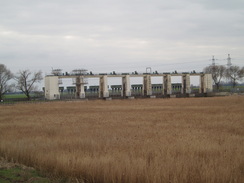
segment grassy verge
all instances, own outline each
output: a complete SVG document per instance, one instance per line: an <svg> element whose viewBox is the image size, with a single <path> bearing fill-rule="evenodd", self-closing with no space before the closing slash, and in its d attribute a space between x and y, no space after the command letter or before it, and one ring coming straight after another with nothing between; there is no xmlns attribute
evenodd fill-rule
<svg viewBox="0 0 244 183"><path fill-rule="evenodd" d="M26 98L27 98L25 94L7 94L3 97L6 99L12 98L10 99L15 98L21 99Z"/></svg>
<svg viewBox="0 0 244 183"><path fill-rule="evenodd" d="M0 157L0 183L71 183L75 182L77 183L77 180L75 179L63 178L59 178L47 177L43 175L37 170L31 167L28 167L24 165L16 163L10 162Z"/></svg>
<svg viewBox="0 0 244 183"><path fill-rule="evenodd" d="M0 171L0 182L5 183L20 182L24 182L47 183L52 182L46 178L40 177L36 171L32 170L24 170L20 168L16 167L18 168L2 169Z"/></svg>
<svg viewBox="0 0 244 183"><path fill-rule="evenodd" d="M13 163L8 162L2 158L0 161L0 182L3 183L11 183L16 182L21 183L19 182L38 183L50 183L53 182L49 179L41 176L38 171L37 171L33 168L24 166L19 164Z"/></svg>

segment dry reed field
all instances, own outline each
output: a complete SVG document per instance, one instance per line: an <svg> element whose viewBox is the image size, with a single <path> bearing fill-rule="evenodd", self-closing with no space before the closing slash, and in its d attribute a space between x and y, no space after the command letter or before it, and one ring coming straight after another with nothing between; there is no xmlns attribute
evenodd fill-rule
<svg viewBox="0 0 244 183"><path fill-rule="evenodd" d="M244 96L233 96L231 97L206 98L144 99L101 101L56 102L33 104L20 104L9 106L0 106L0 156L36 168L45 174L54 178L69 177L77 182L122 183L170 183L182 182L181 183L201 182L220 183L244 182Z"/></svg>

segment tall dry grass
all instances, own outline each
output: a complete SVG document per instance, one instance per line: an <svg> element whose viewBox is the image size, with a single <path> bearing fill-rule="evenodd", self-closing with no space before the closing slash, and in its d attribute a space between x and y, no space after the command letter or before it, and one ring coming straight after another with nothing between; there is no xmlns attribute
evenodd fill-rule
<svg viewBox="0 0 244 183"><path fill-rule="evenodd" d="M244 97L222 97L220 98L151 99L129 100L97 101L63 102L36 104L22 104L11 106L0 106L0 155L26 165L32 166L53 177L72 177L81 182L135 182L145 183L178 182L186 183L193 182L211 182L216 183L243 182L244 176Z"/></svg>

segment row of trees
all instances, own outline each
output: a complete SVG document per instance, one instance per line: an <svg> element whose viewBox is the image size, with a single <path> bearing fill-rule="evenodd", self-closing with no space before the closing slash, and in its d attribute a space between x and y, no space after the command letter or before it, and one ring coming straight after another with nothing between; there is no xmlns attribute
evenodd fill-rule
<svg viewBox="0 0 244 183"><path fill-rule="evenodd" d="M23 70L19 71L15 76L5 65L1 64L0 65L0 100L2 101L4 96L6 93L14 90L14 88L23 92L26 96L29 101L31 98L30 94L31 92L36 90L35 82L36 83L41 82L43 78L42 76L42 72L40 71L36 72L32 72L28 70ZM14 83L10 84L11 80L15 81Z"/></svg>
<svg viewBox="0 0 244 183"><path fill-rule="evenodd" d="M212 78L214 82L217 91L218 90L219 90L223 79L225 79L229 80L232 84L233 88L235 88L238 82L242 80L244 76L244 67L234 66L227 67L223 65L210 65L212 66L205 67L203 71L205 73L207 73L212 74Z"/></svg>

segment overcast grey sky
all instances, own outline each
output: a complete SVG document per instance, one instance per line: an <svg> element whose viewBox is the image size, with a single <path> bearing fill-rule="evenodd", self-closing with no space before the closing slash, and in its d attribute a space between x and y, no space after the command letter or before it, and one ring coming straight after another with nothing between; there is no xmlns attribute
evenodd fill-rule
<svg viewBox="0 0 244 183"><path fill-rule="evenodd" d="M115 0L0 0L0 63L4 64L14 72L25 69L36 70L41 70L45 73L50 72L52 67L63 69L64 72L79 68L84 68L94 72L130 72L135 71L144 72L148 66L160 72L182 71L186 72L194 70L199 71L210 64L212 55L214 55L218 64L226 64L227 55L231 54L233 64L244 66L244 0L238 0Z"/></svg>

